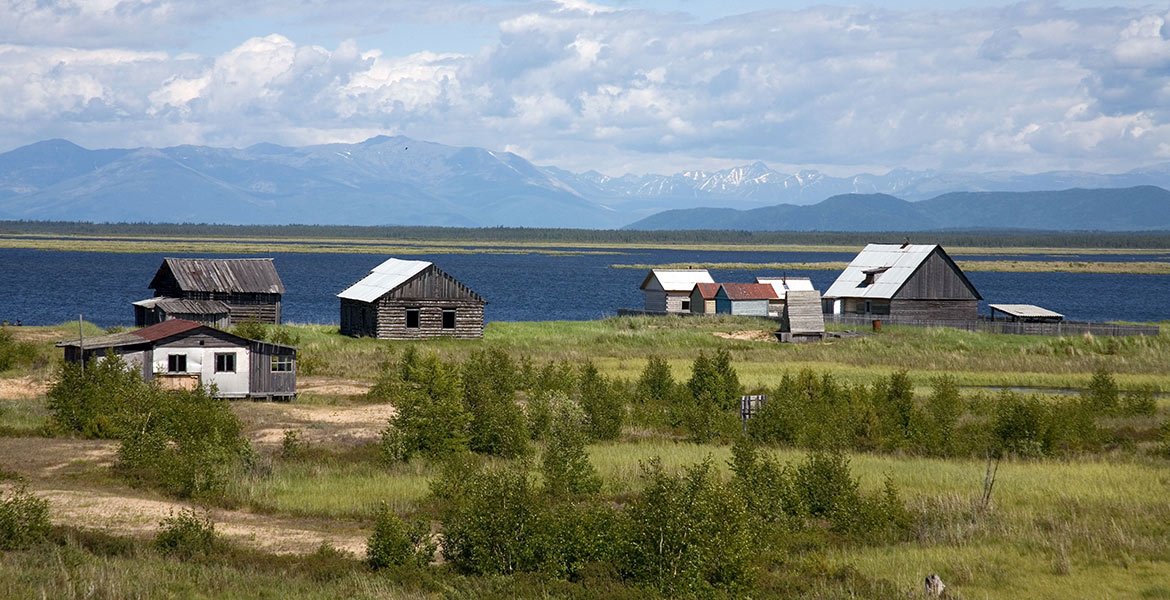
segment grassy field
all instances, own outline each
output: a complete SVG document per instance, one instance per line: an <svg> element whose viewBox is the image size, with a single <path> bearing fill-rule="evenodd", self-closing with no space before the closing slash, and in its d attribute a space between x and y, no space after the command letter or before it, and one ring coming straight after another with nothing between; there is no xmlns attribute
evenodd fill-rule
<svg viewBox="0 0 1170 600"><path fill-rule="evenodd" d="M380 461L366 421L359 432L345 416L374 409L362 395L383 366L410 345L459 361L480 348L496 347L535 363L593 361L604 375L633 381L653 355L665 359L677 380L686 380L696 353L727 349L742 382L750 389L777 385L784 375L807 367L848 383L871 384L905 369L922 399L933 376L952 375L968 399L995 395L988 387L1083 389L1096 369L1108 368L1122 390L1150 387L1162 393L1170 392L1170 333L1141 338L1047 338L888 326L880 332L800 346L770 342L771 322L745 318L686 319L636 317L587 322L491 323L479 341L442 340L406 343L344 338L331 326L288 326L298 342L304 393L292 404L235 403L254 443L260 465L234 479L225 498L211 506L246 547L259 535L244 525L271 522L308 529L366 533L381 502L403 515L427 515L430 484L440 468L422 459L389 467ZM924 575L937 571L958 598L1170 598L1170 461L1145 446L1053 459L1008 459L1000 464L990 505L979 506L987 463L981 458L930 458L894 453L851 453L851 467L863 490L878 491L887 478L896 485L914 517L914 539L878 545L819 543L801 551L800 561L855 569L863 578L886 582L907 595L917 592ZM371 574L351 560L306 562L254 552L231 559L186 563L162 557L141 541L146 534L110 526L99 513L71 515L72 527L110 531L120 542L67 533L58 544L0 555L0 597L211 597L378 598L559 596L580 595L583 590L519 579L466 578L435 567L425 573ZM23 477L38 494L78 493L159 502L168 500L127 486L109 473L110 448L86 440L44 439L44 392L58 360L52 341L75 336L76 324L13 328L16 339L37 345L34 362L0 373L0 434L0 477ZM670 470L708 460L728 479L729 445L691 443L671 432L628 426L619 441L589 445L587 454L603 480L602 494L617 503L642 489L641 464L658 456ZM1164 395L1154 416L1112 422L1110 427L1153 431L1170 416ZM307 439L303 456L283 456L279 432L300 429ZM791 447L767 450L782 462L799 463L806 452ZM844 587L812 597L852 597ZM527 464L535 472L542 446Z"/></svg>

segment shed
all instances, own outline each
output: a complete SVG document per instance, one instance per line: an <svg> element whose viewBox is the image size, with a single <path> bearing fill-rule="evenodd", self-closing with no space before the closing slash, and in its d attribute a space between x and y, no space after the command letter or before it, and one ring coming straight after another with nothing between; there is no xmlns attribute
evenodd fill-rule
<svg viewBox="0 0 1170 600"><path fill-rule="evenodd" d="M720 285L716 283L697 283L691 293L689 306L690 310L693 314L716 314L716 309L715 296L719 289Z"/></svg>
<svg viewBox="0 0 1170 600"><path fill-rule="evenodd" d="M722 314L742 315L768 317L769 303L777 298L775 290L770 284L748 283L723 283L716 295L716 312Z"/></svg>
<svg viewBox="0 0 1170 600"><path fill-rule="evenodd" d="M410 339L434 337L478 338L483 336L485 299L465 285L427 261L405 260L391 258L377 266L364 278L337 295L340 300L341 333L345 335L375 337L385 339Z"/></svg>
<svg viewBox="0 0 1170 600"><path fill-rule="evenodd" d="M144 380L156 380L164 388L214 387L218 397L290 400L296 396L296 348L244 338L196 322L180 319L171 319L138 330L91 338L58 342L57 347L63 347L66 361L75 363L99 360L109 353L122 357L128 364L138 365Z"/></svg>
<svg viewBox="0 0 1170 600"><path fill-rule="evenodd" d="M285 289L271 258L247 258L229 259L207 258L166 258L147 287L155 291L155 299L171 299L218 302L228 309L228 325L250 322L277 324L281 323L281 301ZM136 306L136 325L142 326L151 324L151 319L169 318L174 315L149 308ZM220 304L206 304L202 307L211 311L195 319L201 322L218 322ZM187 317L199 314L187 312ZM191 309L197 305L186 305Z"/></svg>
<svg viewBox="0 0 1170 600"><path fill-rule="evenodd" d="M1004 320L1018 322L1062 322L1064 315L1035 305L1023 304L989 304L992 320L1000 320L997 315L1002 315Z"/></svg>
<svg viewBox="0 0 1170 600"><path fill-rule="evenodd" d="M820 293L814 290L790 290L787 295L781 320L781 325L778 335L781 342L796 342L823 339L825 332L825 325Z"/></svg>
<svg viewBox="0 0 1170 600"><path fill-rule="evenodd" d="M792 277L783 276L779 277L756 277L756 283L765 283L773 286L778 297L770 303L769 310L769 316L776 317L781 317L784 309L787 293L794 290L805 291L812 291L815 289L810 278L806 277Z"/></svg>
<svg viewBox="0 0 1170 600"><path fill-rule="evenodd" d="M169 298L159 297L134 302L135 310L135 322L140 326L148 326L172 319L181 319L193 321L221 329L226 329L231 326L230 311L226 304L217 300L190 300L178 298Z"/></svg>
<svg viewBox="0 0 1170 600"><path fill-rule="evenodd" d="M963 321L976 319L980 295L962 271L939 245L907 245L869 244L853 260L825 293L825 312L842 315L855 315L878 319L886 317L907 321Z"/></svg>
<svg viewBox="0 0 1170 600"><path fill-rule="evenodd" d="M690 313L690 295L697 283L715 283L706 269L653 269L645 277L640 287L645 297L645 310L649 312L682 313Z"/></svg>

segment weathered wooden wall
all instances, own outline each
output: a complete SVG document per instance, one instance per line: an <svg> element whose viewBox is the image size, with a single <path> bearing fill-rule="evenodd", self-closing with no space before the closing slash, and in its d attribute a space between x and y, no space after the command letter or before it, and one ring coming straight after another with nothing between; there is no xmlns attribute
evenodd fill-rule
<svg viewBox="0 0 1170 600"><path fill-rule="evenodd" d="M936 251L927 258L899 290L893 299L906 300L977 300L978 296L959 273L958 268Z"/></svg>
<svg viewBox="0 0 1170 600"><path fill-rule="evenodd" d="M906 300L896 299L891 301L889 316L899 319L927 321L956 321L975 320L978 315L978 300Z"/></svg>
<svg viewBox="0 0 1170 600"><path fill-rule="evenodd" d="M249 371L250 397L279 400L292 400L296 394L297 365L295 349L259 342L253 342L251 350L252 354ZM276 356L287 356L293 359L292 371L286 372L272 372L272 359Z"/></svg>
<svg viewBox="0 0 1170 600"><path fill-rule="evenodd" d="M414 339L434 337L478 338L483 336L484 301L468 288L433 266L371 303L341 298L341 333L346 335L375 337L383 339ZM419 327L407 328L407 309L419 309ZM444 310L455 310L455 328L447 329L442 327Z"/></svg>

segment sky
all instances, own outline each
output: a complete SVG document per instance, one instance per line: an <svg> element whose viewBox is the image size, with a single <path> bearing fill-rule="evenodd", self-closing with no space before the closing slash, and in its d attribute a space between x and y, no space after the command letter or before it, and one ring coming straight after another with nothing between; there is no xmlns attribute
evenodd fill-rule
<svg viewBox="0 0 1170 600"><path fill-rule="evenodd" d="M811 168L838 176L900 168L974 171L1080 170L1113 173L1170 162L1170 7L1142 2L1069 0L1014 3L910 0L838 5L794 0L100 0L0 0L0 152L49 138L64 138L89 148L194 145L243 147L262 142L292 145L359 141L381 134L514 152L538 164L615 175L711 170L761 161L783 172Z"/></svg>

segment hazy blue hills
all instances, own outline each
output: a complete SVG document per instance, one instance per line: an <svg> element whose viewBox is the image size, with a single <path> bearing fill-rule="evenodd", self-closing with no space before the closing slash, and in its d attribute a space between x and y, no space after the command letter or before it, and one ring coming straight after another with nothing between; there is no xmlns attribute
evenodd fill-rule
<svg viewBox="0 0 1170 600"><path fill-rule="evenodd" d="M1112 175L1068 171L1033 174L1007 172L971 173L896 169L882 175L831 176L812 169L783 174L760 162L714 171L691 170L668 175L647 174L613 177L594 171L575 173L552 166L537 166L515 154L470 147L457 147L400 137L379 136L359 143L290 147L264 143L241 149L186 145L176 147L90 150L64 140L47 140L0 154L0 220L264 224L406 225L613 228L625 226L654 229L924 230L941 228L1168 229L1164 191L1144 186L1170 187L1170 163ZM1084 188L1061 193L1037 190Z"/></svg>
<svg viewBox="0 0 1170 600"><path fill-rule="evenodd" d="M1138 231L1170 230L1170 192L1153 185L1116 189L1071 189L1060 191L1023 192L961 192L944 194L919 202L909 202L886 194L849 194L834 196L811 206L781 205L745 210L723 209L677 209L656 214L629 225L627 229L650 230L682 230L695 229L761 231L920 231L950 229L988 229Z"/></svg>

